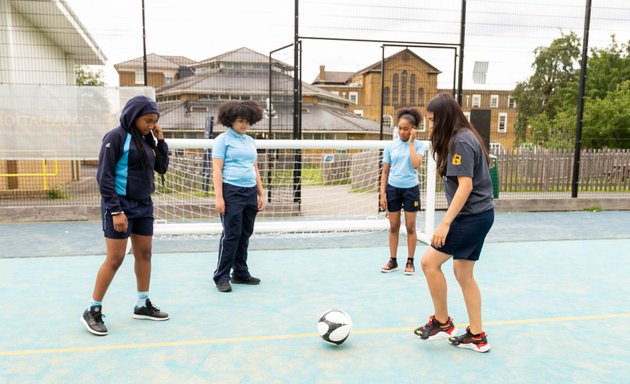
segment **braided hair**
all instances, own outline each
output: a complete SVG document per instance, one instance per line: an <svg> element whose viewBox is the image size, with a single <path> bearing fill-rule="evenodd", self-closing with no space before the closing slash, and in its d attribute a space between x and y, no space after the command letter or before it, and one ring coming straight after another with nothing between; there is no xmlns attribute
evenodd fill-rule
<svg viewBox="0 0 630 384"><path fill-rule="evenodd" d="M156 157L157 169L163 169L163 163L164 161L161 154L157 149L157 146L152 134L147 134L142 138L139 132L134 126L131 130L133 140L140 153L141 162L143 167L146 171L152 171L146 152L142 143L142 140L149 144L153 151ZM160 174L162 186L164 186L165 180L164 173L158 173ZM150 184L151 180L147 179ZM149 173L147 172L145 175Z"/></svg>

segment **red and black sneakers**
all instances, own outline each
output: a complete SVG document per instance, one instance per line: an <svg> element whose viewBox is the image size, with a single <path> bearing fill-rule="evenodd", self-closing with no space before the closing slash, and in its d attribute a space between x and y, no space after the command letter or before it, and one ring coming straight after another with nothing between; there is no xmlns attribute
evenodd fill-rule
<svg viewBox="0 0 630 384"><path fill-rule="evenodd" d="M435 319L434 315L431 315L428 323L414 330L414 334L424 340L433 340L449 338L455 334L456 328L451 318L449 317L444 325Z"/></svg>
<svg viewBox="0 0 630 384"><path fill-rule="evenodd" d="M387 264L381 268L381 272L386 273L388 273L394 271L398 269L398 265L397 260L396 258L390 258Z"/></svg>
<svg viewBox="0 0 630 384"><path fill-rule="evenodd" d="M470 332L470 327L467 327L466 331L467 332L459 336L450 337L449 340L451 344L460 348L465 348L470 349L477 352L486 352L490 350L490 346L487 340L485 332L475 335Z"/></svg>

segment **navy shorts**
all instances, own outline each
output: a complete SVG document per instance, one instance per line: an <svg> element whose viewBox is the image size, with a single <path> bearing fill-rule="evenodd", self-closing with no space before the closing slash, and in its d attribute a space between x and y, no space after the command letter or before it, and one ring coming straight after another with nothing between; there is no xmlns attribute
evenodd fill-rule
<svg viewBox="0 0 630 384"><path fill-rule="evenodd" d="M124 211L128 221L127 232L118 232L113 229L113 219L110 213L107 212L103 201L101 201L101 209L103 230L105 238L120 239L127 239L132 233L144 236L152 236L154 220L153 215L153 204L151 198L144 200L135 200L127 199L123 196L119 196L120 204L123 211Z"/></svg>
<svg viewBox="0 0 630 384"><path fill-rule="evenodd" d="M474 261L479 260L480 255L486 236L493 224L494 220L494 210L493 209L473 215L458 215L451 224L449 232L445 240L445 245L440 248L432 247L441 252L450 255L455 259L469 260Z"/></svg>
<svg viewBox="0 0 630 384"><path fill-rule="evenodd" d="M399 212L402 208L407 212L415 212L419 211L421 207L420 198L420 194L418 186L410 187L412 188L398 188L387 184L386 188L387 208L388 212Z"/></svg>

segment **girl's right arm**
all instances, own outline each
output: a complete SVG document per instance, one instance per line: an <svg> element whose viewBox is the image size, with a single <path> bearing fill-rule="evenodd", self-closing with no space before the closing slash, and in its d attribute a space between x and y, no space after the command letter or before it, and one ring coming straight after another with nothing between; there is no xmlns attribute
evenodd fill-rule
<svg viewBox="0 0 630 384"><path fill-rule="evenodd" d="M222 179L222 171L224 163L224 159L218 158L213 158L212 160L213 180L213 184L215 192L215 206L217 211L221 214L225 213L225 204L223 196Z"/></svg>
<svg viewBox="0 0 630 384"><path fill-rule="evenodd" d="M390 169L390 164L388 163L383 163L383 164L380 183L380 206L383 210L387 210L387 209L386 186Z"/></svg>

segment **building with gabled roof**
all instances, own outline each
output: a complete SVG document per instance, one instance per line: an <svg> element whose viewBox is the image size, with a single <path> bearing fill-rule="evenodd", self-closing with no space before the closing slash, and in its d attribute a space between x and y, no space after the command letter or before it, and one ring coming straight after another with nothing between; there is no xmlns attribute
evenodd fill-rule
<svg viewBox="0 0 630 384"><path fill-rule="evenodd" d="M261 138L287 139L294 138L293 125L293 66L278 60L272 60L270 72L269 57L244 47L199 62L192 66L194 75L180 79L156 89L156 97L161 110L160 122L168 137L202 138L207 135L212 125L212 135L224 131L225 127L210 124L210 118L215 117L218 106L226 100L257 100L266 110L265 118L249 130L253 136ZM347 99L316 86L302 82L302 112L301 116L302 130L300 137L306 139L377 139L380 127L378 123L361 117L347 110L350 103Z"/></svg>
<svg viewBox="0 0 630 384"><path fill-rule="evenodd" d="M147 64L147 85L156 88L169 84L178 79L191 75L193 72L191 68L197 63L193 60L183 56L176 56L160 55L153 53L149 53L146 58ZM137 58L113 65L119 76L119 82L120 86L143 86L145 82L144 75L144 57Z"/></svg>

